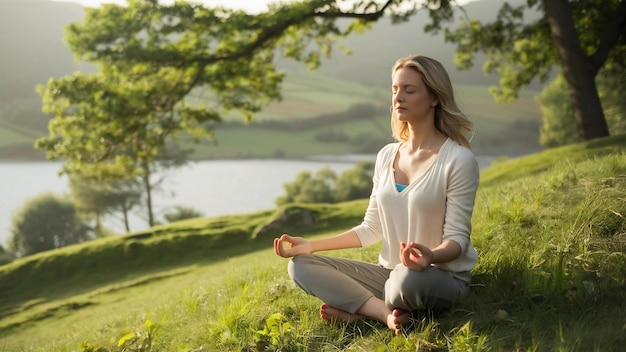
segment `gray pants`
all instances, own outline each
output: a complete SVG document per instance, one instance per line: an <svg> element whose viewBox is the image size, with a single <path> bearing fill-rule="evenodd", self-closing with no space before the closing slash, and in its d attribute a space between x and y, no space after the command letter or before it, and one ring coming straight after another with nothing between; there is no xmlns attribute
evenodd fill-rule
<svg viewBox="0 0 626 352"><path fill-rule="evenodd" d="M361 306L372 297L376 297L384 301L389 309L400 309L411 312L422 309L441 309L450 307L452 303L460 300L468 294L468 286L465 281L456 278L448 272L435 267L431 267L421 272L411 270L404 266L398 266L392 270L384 268L378 265L354 260L311 254L294 256L288 266L288 272L293 281L307 293L317 297L330 306L355 314Z"/></svg>

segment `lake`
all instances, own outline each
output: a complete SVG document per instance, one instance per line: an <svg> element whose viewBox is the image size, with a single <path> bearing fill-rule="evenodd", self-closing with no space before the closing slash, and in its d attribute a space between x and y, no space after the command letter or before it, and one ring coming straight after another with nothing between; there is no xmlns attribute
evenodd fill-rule
<svg viewBox="0 0 626 352"><path fill-rule="evenodd" d="M246 213L275 208L274 200L284 194L283 184L293 181L298 174L303 171L315 172L328 166L338 174L354 166L357 160L353 159L305 161L277 160L228 160L195 162L181 168L167 172L162 191L155 194L153 202L157 218L163 219L163 214L176 205L194 208L208 217ZM0 180L2 187L0 202L0 243L5 245L10 235L12 215L22 207L27 200L40 194L50 192L61 196L70 192L66 176L57 176L61 164L56 162L0 162ZM131 220L131 230L135 231L147 228L146 216L134 211ZM122 219L107 218L104 225L116 231L123 231Z"/></svg>
<svg viewBox="0 0 626 352"><path fill-rule="evenodd" d="M322 157L311 160L283 160L279 159L249 160L216 160L195 162L176 170L169 171L164 182L163 191L155 194L153 203L157 219L163 219L163 215L175 206L191 207L208 217L248 213L275 208L274 200L284 194L283 185L287 182L292 182L299 173L305 171L315 172L327 167L339 173L351 168L360 160L374 160L374 155L359 155L347 157ZM50 192L61 196L70 192L66 176L57 176L61 164L56 162L0 162L0 183L2 187L0 194L0 244L5 245L10 235L12 215L22 207L27 200L40 194ZM131 232L148 228L145 214L134 211L130 220ZM121 218L106 218L104 225L120 233L124 232ZM478 158L482 168L491 163L491 158Z"/></svg>

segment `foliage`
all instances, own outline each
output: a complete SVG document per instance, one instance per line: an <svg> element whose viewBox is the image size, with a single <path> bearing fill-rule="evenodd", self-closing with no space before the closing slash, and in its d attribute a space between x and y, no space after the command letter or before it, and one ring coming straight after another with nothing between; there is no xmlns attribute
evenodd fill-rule
<svg viewBox="0 0 626 352"><path fill-rule="evenodd" d="M14 258L13 254L7 251L4 247L5 246L0 245L0 265L3 265L9 263L14 260Z"/></svg>
<svg viewBox="0 0 626 352"><path fill-rule="evenodd" d="M14 216L12 222L12 229L9 241L11 249L14 253L25 256L81 242L90 239L87 226L80 218L73 203L51 194L44 194L28 200Z"/></svg>
<svg viewBox="0 0 626 352"><path fill-rule="evenodd" d="M338 177L335 172L328 168L319 170L314 177L308 170L298 174L293 182L284 184L286 194L276 199L276 205L282 205L292 203L330 203L341 202L368 197L371 191L374 163L363 161L358 163L352 168L344 172Z"/></svg>
<svg viewBox="0 0 626 352"><path fill-rule="evenodd" d="M558 75L541 93L536 99L540 105L542 112L543 122L540 132L540 144L548 148L560 146L577 142L578 139L572 106L568 99L566 91L567 85L562 75Z"/></svg>
<svg viewBox="0 0 626 352"><path fill-rule="evenodd" d="M255 332L255 341L257 350L262 351L271 350L275 350L276 346L281 346L288 345L293 341L291 323L280 313L274 313L266 319L264 328Z"/></svg>
<svg viewBox="0 0 626 352"><path fill-rule="evenodd" d="M333 191L332 187L336 176L335 172L329 168L325 168L318 171L314 176L308 171L304 171L298 174L293 182L284 184L286 194L276 199L276 205L281 205L291 203L330 203L334 202Z"/></svg>
<svg viewBox="0 0 626 352"><path fill-rule="evenodd" d="M123 352L148 352L153 350L154 335L158 327L149 319L145 321L142 329L136 329L128 333L127 333L118 340L116 346L109 348L105 346L100 346L85 342L80 343L79 348L79 352L112 352L116 351Z"/></svg>
<svg viewBox="0 0 626 352"><path fill-rule="evenodd" d="M183 220L189 219L198 218L204 215L199 211L190 207L180 206L175 206L173 210L164 214L164 218L170 223Z"/></svg>
<svg viewBox="0 0 626 352"><path fill-rule="evenodd" d="M152 347L154 334L157 327L151 320L145 320L145 332L143 337L141 332L135 331L129 333L125 335L118 341L117 346L122 347L124 351L151 351Z"/></svg>
<svg viewBox="0 0 626 352"><path fill-rule="evenodd" d="M43 110L55 116L49 123L50 136L36 141L36 148L46 150L50 159L65 158L62 172L100 179L122 179L143 175L141 165L153 162L169 137L183 129L195 130L204 122L217 118L209 112L196 113L188 108L175 113L174 108L177 89L178 80L167 84L165 78L191 79L188 74L163 69L152 73L146 68L137 68L134 77L110 67L102 68L100 73L89 75L78 74L57 80L50 80L47 86L38 88L44 99ZM134 82L142 76L141 84Z"/></svg>
<svg viewBox="0 0 626 352"><path fill-rule="evenodd" d="M102 220L104 216L114 214L118 212L122 214L124 223L127 231L130 231L128 220L129 213L132 209L140 204L142 194L139 183L135 180L100 181L93 179L77 175L69 176L69 184L72 197L76 204L79 211L89 217L93 218L95 222L95 229L96 234L101 234L105 231L101 227Z"/></svg>
<svg viewBox="0 0 626 352"><path fill-rule="evenodd" d="M578 135L576 129L574 114L566 92L568 84L560 73L542 92L537 98L543 113L543 123L540 134L540 143L546 147L554 147L578 142ZM624 75L625 71L617 68L605 67L598 76L597 80L598 88L603 107L606 113L608 127L612 134L618 135L626 132L626 105L619 92L623 92L625 88L623 80L616 78Z"/></svg>
<svg viewBox="0 0 626 352"><path fill-rule="evenodd" d="M626 91L626 85L623 78L626 73L626 55L622 55L621 59L625 62L608 64L599 74L598 79L598 84L600 88L600 95L607 117L607 121L611 134L618 135L626 132L626 101L623 97L623 92Z"/></svg>
<svg viewBox="0 0 626 352"><path fill-rule="evenodd" d="M372 189L372 182L374 167L374 163L370 162L363 161L359 162L352 168L343 172L335 181L335 202L342 202L351 200L368 198Z"/></svg>

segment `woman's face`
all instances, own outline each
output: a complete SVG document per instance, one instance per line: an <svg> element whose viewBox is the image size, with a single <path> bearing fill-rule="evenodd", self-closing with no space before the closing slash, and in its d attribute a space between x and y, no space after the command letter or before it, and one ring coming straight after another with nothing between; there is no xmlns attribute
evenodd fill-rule
<svg viewBox="0 0 626 352"><path fill-rule="evenodd" d="M433 120L435 108L438 102L435 96L429 92L420 73L411 68L400 68L393 73L392 82L392 105L396 116L399 120L414 123L424 121L429 118Z"/></svg>

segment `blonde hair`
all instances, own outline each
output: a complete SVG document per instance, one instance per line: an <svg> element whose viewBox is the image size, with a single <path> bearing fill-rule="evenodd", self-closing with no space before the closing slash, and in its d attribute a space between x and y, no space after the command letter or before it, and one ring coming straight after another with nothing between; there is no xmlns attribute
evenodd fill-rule
<svg viewBox="0 0 626 352"><path fill-rule="evenodd" d="M414 55L397 60L392 72L392 76L398 69L405 68L411 68L422 75L424 84L427 88L438 100L438 104L435 108L435 126L439 131L459 144L469 148L469 141L466 136L474 133L473 123L460 111L455 100L452 85L449 76L442 64L436 60L420 55ZM392 108L391 124L392 134L397 141L406 142L409 137L409 128L407 123L396 118L395 113Z"/></svg>

